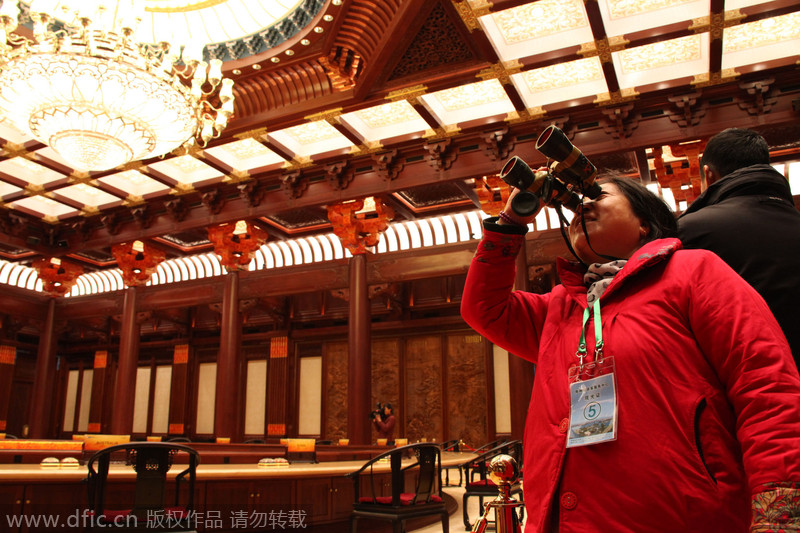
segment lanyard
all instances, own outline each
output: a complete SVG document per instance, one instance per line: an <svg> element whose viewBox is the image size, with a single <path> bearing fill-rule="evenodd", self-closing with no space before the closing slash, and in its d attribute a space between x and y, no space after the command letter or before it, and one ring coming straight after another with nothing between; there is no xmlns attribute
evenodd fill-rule
<svg viewBox="0 0 800 533"><path fill-rule="evenodd" d="M595 350L595 361L603 361L603 349L602 328L600 308L600 301L598 297L594 302L592 306L585 309L583 316L581 334L579 342L579 347L576 354L580 361L580 366L582 367L587 354L586 339L586 325L591 315L594 314Z"/></svg>

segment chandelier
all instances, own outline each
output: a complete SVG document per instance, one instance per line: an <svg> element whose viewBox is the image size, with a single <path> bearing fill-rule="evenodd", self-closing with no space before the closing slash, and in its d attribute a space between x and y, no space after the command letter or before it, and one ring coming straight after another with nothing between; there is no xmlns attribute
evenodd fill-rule
<svg viewBox="0 0 800 533"><path fill-rule="evenodd" d="M203 47L194 43L140 43L135 38L135 31L144 11L144 0L75 0L71 1L37 0L22 2L4 0L0 10L0 114L17 128L49 146L74 168L85 171L107 170L132 161L164 155L183 145L189 147L198 141L202 146L220 135L233 111L233 81L222 76L220 60L203 61ZM25 18L25 7L29 4L28 14L33 23L32 38L13 33Z"/></svg>

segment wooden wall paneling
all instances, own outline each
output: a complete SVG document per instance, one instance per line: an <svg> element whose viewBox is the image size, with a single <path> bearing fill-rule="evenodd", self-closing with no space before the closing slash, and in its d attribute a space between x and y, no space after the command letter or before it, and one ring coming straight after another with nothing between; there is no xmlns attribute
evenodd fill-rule
<svg viewBox="0 0 800 533"><path fill-rule="evenodd" d="M372 374L371 383L372 389L371 393L372 405L374 409L377 403L390 403L394 408L396 419L395 438L405 437L405 428L402 423L404 413L401 402L401 377L400 338L372 339ZM373 423L371 442L378 438Z"/></svg>
<svg viewBox="0 0 800 533"><path fill-rule="evenodd" d="M440 438L443 434L443 404L442 399L443 359L441 335L410 336L406 340L405 383L406 437L412 442L424 439Z"/></svg>
<svg viewBox="0 0 800 533"><path fill-rule="evenodd" d="M16 347L3 344L0 348L0 432L6 432L7 428L7 419L9 406L11 399L16 357Z"/></svg>
<svg viewBox="0 0 800 533"><path fill-rule="evenodd" d="M188 385L188 373L190 348L188 344L178 344L174 346L172 364L172 377L170 395L168 435L185 435L187 407Z"/></svg>
<svg viewBox="0 0 800 533"><path fill-rule="evenodd" d="M104 350L99 350L95 352L93 366L94 370L93 375L88 430L89 433L100 433L104 432L103 425L102 426L104 406L108 404L105 397L106 382L108 378L108 352Z"/></svg>
<svg viewBox="0 0 800 533"><path fill-rule="evenodd" d="M445 357L447 406L446 413L446 431L442 439L463 439L466 443L475 448L491 440L489 413L494 413L493 389L490 370L491 365L487 364L487 355L483 338L473 332L458 332L445 335L446 349Z"/></svg>
<svg viewBox="0 0 800 533"><path fill-rule="evenodd" d="M268 382L267 425L267 436L271 438L281 438L289 435L287 426L288 416L288 405L287 398L293 397L289 388L288 341L286 335L270 338L270 344L268 368Z"/></svg>
<svg viewBox="0 0 800 533"><path fill-rule="evenodd" d="M347 408L348 390L348 364L349 350L347 341L330 341L323 344L323 362L324 384L325 388L323 400L323 418L324 416L323 438L334 440L341 438L347 438L348 432L348 412ZM366 418L368 413L363 413Z"/></svg>

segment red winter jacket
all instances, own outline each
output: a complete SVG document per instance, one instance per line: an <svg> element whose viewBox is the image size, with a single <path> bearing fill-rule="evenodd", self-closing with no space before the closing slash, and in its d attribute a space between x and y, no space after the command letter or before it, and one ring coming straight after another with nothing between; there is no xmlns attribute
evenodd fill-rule
<svg viewBox="0 0 800 533"><path fill-rule="evenodd" d="M462 316L476 331L503 348L538 365L525 428L523 476L527 519L525 533L552 531L556 520L560 532L746 533L751 521L751 497L765 492L771 483L797 488L789 482L800 482L800 380L784 335L761 297L717 256L703 250L681 250L678 239L655 240L635 252L600 298L605 356L615 356L618 411L616 441L566 449L565 444L569 413L568 368L575 363L583 312L587 305L583 269L560 259L558 266L561 283L546 295L512 291L517 251L525 238L486 230L467 277L462 303ZM594 337L592 322L586 328L590 360L593 355Z"/></svg>

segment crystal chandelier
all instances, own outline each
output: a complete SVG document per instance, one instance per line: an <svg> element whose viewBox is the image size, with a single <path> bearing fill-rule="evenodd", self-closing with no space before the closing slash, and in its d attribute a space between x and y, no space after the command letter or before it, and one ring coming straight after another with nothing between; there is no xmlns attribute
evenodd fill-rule
<svg viewBox="0 0 800 533"><path fill-rule="evenodd" d="M34 0L28 3L4 0L0 10L0 114L17 128L51 147L69 164L82 171L106 170L132 161L164 155L183 145L191 146L197 140L203 147L211 139L219 136L233 111L233 80L222 77L221 60L203 61L202 47L194 43L139 43L135 38L135 31L144 11L144 0ZM32 39L14 32L22 21L27 4L33 26Z"/></svg>

